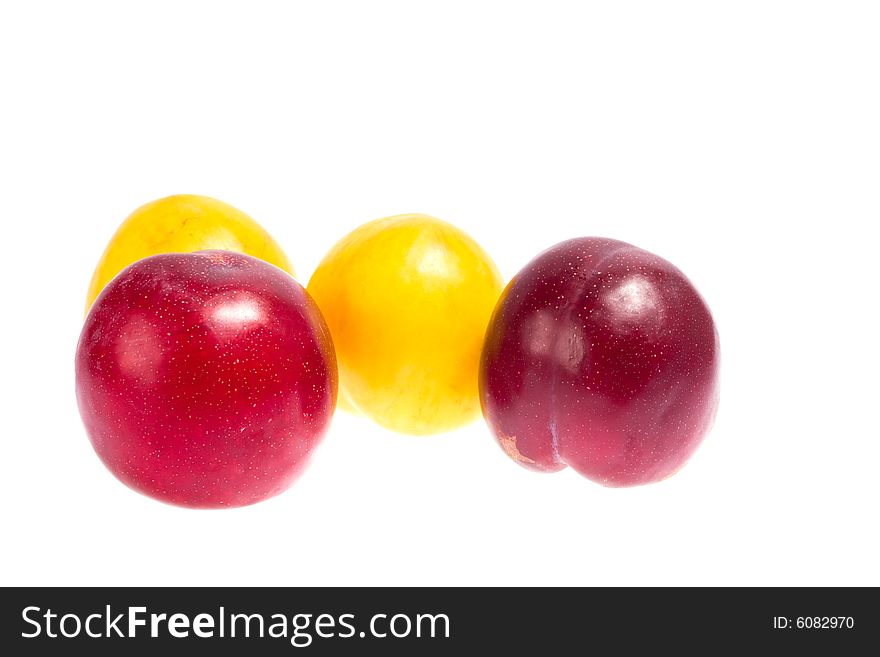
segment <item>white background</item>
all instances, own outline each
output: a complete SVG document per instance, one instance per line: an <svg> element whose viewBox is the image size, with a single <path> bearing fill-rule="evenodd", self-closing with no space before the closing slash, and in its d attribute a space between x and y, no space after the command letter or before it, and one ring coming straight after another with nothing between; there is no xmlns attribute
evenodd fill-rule
<svg viewBox="0 0 880 657"><path fill-rule="evenodd" d="M2 229L2 408L0 581L4 584L234 585L453 584L880 585L878 522L880 435L878 428L877 224L880 207L880 16L873 2L349 2L4 2L0 11L0 225ZM248 509L203 513L166 506L128 490L103 468L90 446L75 408L73 359L89 277L110 235L131 210L154 198L182 192L215 195L255 217L278 239L305 282L324 252L347 231L372 218L406 212L427 212L465 228L492 254L507 279L540 250L570 236L601 235L626 240L664 256L686 272L708 300L720 329L723 359L722 402L715 429L686 469L665 483L635 489L607 490L569 471L545 476L521 470L501 452L482 423L431 439L397 436L340 413L308 472L286 494Z"/></svg>

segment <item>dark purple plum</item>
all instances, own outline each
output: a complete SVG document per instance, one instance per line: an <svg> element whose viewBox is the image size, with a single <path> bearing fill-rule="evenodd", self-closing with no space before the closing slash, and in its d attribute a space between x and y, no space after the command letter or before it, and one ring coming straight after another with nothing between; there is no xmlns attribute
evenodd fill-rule
<svg viewBox="0 0 880 657"><path fill-rule="evenodd" d="M584 476L607 486L632 486L659 481L673 475L687 462L711 427L718 403L719 341L709 308L686 276L668 261L624 242L599 238L580 238L562 242L540 254L516 275L503 292L490 322L481 359L480 391L483 414L502 449L522 467L553 473L569 465Z"/></svg>

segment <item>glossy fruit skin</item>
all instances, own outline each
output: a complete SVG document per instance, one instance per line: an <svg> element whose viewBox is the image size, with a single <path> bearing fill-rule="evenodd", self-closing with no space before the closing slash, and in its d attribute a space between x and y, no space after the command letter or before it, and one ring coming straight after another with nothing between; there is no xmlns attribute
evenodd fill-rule
<svg viewBox="0 0 880 657"><path fill-rule="evenodd" d="M293 276L293 270L285 254L268 233L245 213L221 201L206 196L188 195L175 195L156 200L137 209L122 223L108 244L94 272L87 295L86 312L107 283L126 267L141 259L158 254L179 252L183 253L204 250L223 250L245 253L275 265Z"/></svg>
<svg viewBox="0 0 880 657"><path fill-rule="evenodd" d="M719 338L707 305L684 274L664 259L626 243L603 238L580 238L562 242L540 254L516 275L503 292L490 323L481 360L480 390L483 412L492 432L506 453L523 467L552 473L569 465L584 476L607 486L631 486L655 482L674 474L689 459L712 425L718 401Z"/></svg>
<svg viewBox="0 0 880 657"><path fill-rule="evenodd" d="M336 345L340 374L341 406L355 409L387 428L402 433L420 435L449 431L474 419L480 413L477 386L479 357L486 326L503 284L493 261L471 238L454 226L429 216L414 214L384 218L361 226L338 242L321 262L307 287L323 312Z"/></svg>
<svg viewBox="0 0 880 657"><path fill-rule="evenodd" d="M76 394L82 419L98 456L121 481L137 491L168 503L195 508L235 507L254 503L284 491L302 471L328 426L335 406L337 375L332 339L316 305L296 281L274 266L245 255L220 251L164 255L143 259L127 268L104 289L86 318L76 352Z"/></svg>

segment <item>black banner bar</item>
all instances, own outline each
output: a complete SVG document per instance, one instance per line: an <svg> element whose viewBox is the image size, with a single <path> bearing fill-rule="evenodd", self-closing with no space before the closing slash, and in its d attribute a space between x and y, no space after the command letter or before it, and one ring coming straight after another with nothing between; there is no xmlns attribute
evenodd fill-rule
<svg viewBox="0 0 880 657"><path fill-rule="evenodd" d="M63 655L75 650L90 655L195 655L228 654L259 655L324 654L445 655L490 647L491 653L530 654L592 653L598 647L613 648L614 654L630 654L647 648L654 654L715 654L730 651L798 650L800 654L857 654L857 647L877 646L879 606L875 589L812 588L723 589L713 588L261 588L8 588L2 590L2 655Z"/></svg>

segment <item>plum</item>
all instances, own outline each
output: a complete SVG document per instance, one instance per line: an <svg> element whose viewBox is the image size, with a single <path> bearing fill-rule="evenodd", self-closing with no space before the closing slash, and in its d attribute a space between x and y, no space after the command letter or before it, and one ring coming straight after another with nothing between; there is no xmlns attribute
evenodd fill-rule
<svg viewBox="0 0 880 657"><path fill-rule="evenodd" d="M253 256L275 265L293 275L293 269L282 249L264 229L245 213L217 199L197 195L181 194L158 199L138 208L122 223L108 244L93 274L87 295L86 312L107 283L126 267L143 258L164 253L222 250L238 252Z"/></svg>
<svg viewBox="0 0 880 657"><path fill-rule="evenodd" d="M336 362L331 337L319 310L302 286L279 268L247 255L223 251L155 255L136 262L124 270L106 286L87 315L76 352L76 394L82 418L95 451L112 473L131 488L163 501L187 507L214 508L240 506L258 502L284 490L299 476L328 427L335 405L337 386Z"/></svg>
<svg viewBox="0 0 880 657"><path fill-rule="evenodd" d="M477 382L481 348L488 320L504 284L491 258L475 241L457 227L427 215L412 214L383 218L360 226L337 243L324 258L308 283L308 290L325 315L336 345L340 374L341 406L363 414L386 428L409 435L429 435L454 430L480 417Z"/></svg>
<svg viewBox="0 0 880 657"><path fill-rule="evenodd" d="M490 321L481 358L480 391L482 410L491 430L503 450L521 466L551 473L569 465L582 475L610 487L631 486L659 481L677 472L684 465L712 426L718 402L719 338L708 306L685 275L664 259L624 242L600 238L580 238L562 242L541 253L517 274L503 292Z"/></svg>

